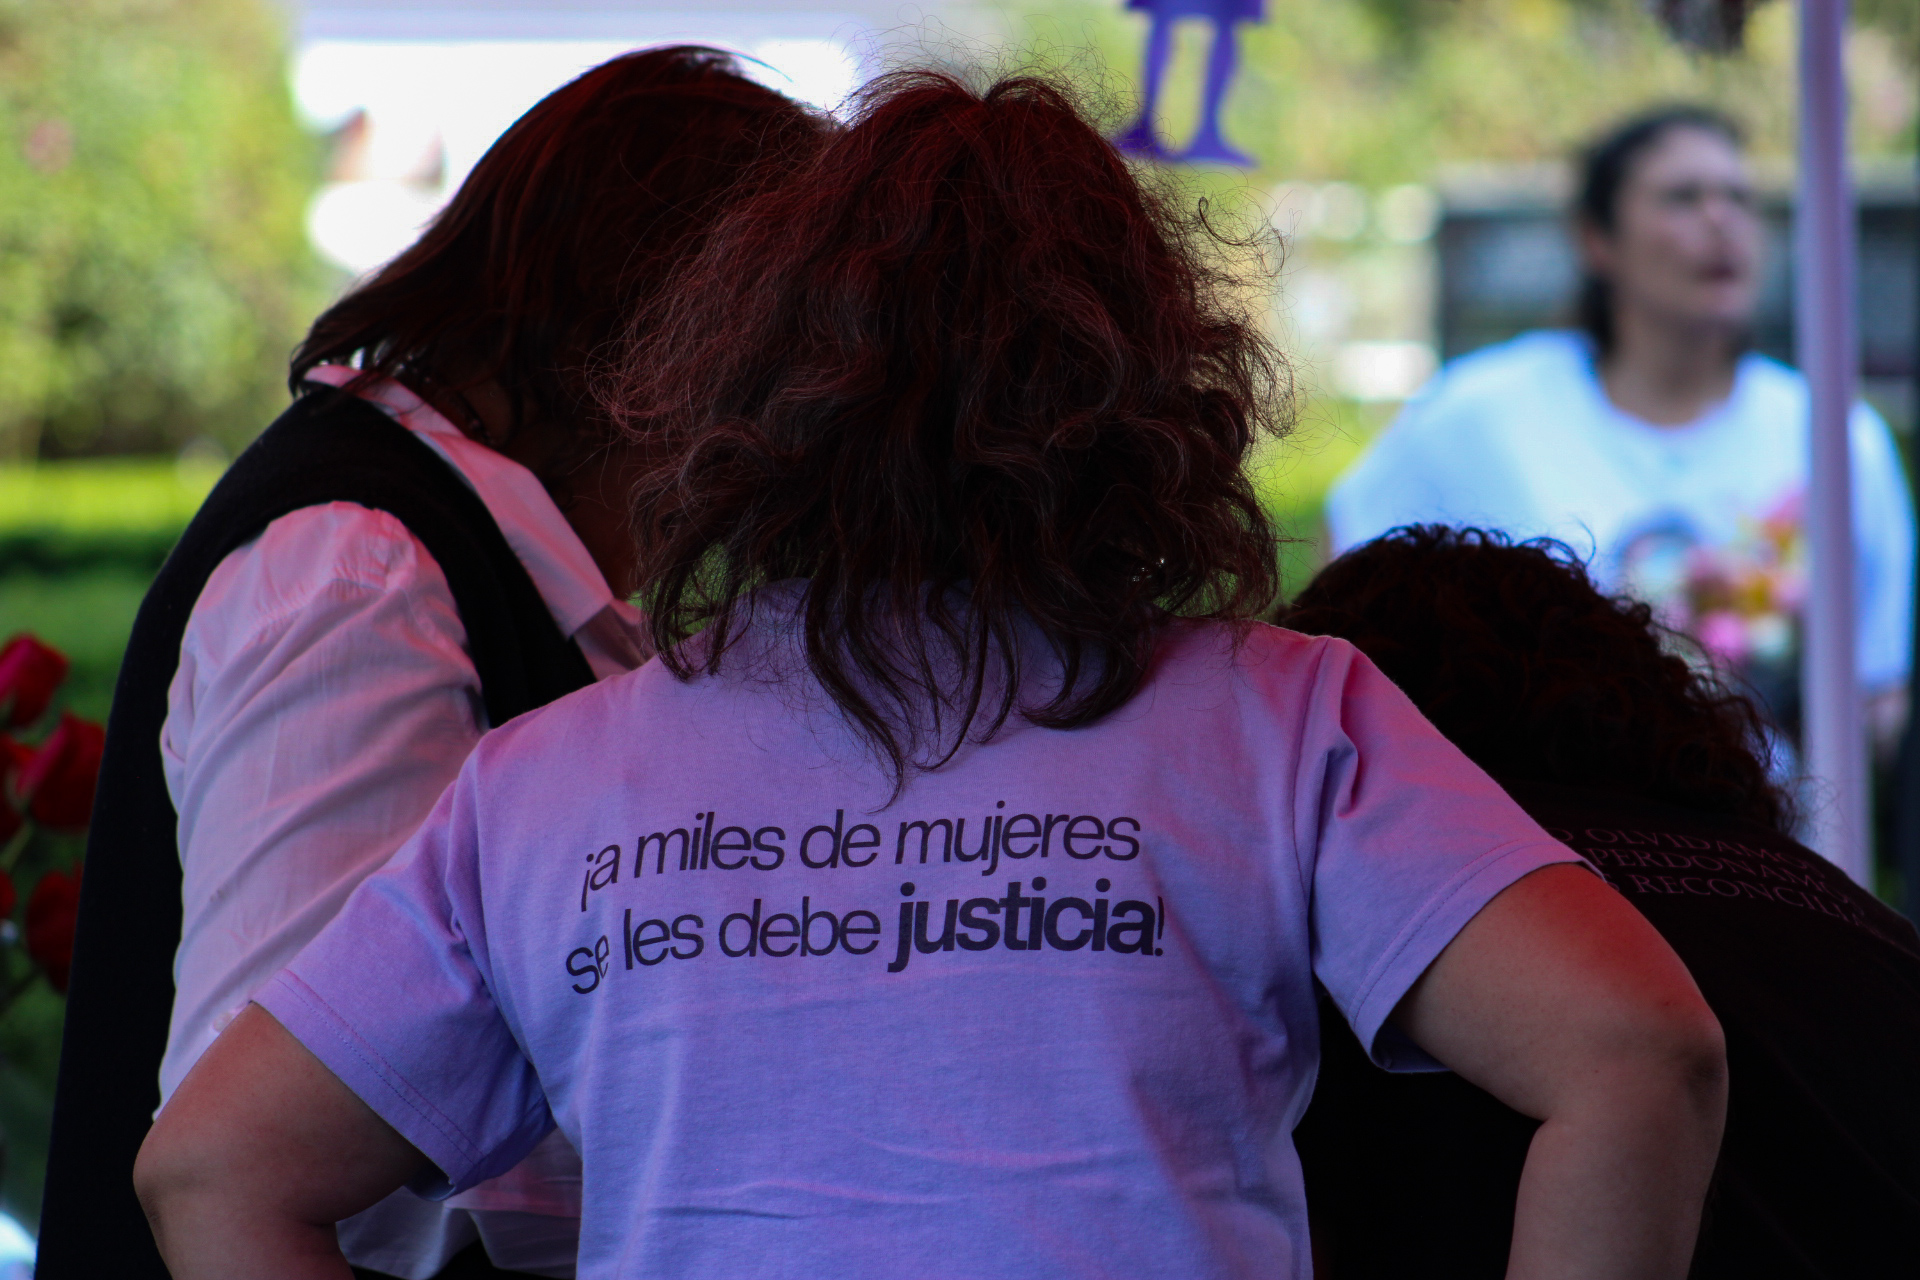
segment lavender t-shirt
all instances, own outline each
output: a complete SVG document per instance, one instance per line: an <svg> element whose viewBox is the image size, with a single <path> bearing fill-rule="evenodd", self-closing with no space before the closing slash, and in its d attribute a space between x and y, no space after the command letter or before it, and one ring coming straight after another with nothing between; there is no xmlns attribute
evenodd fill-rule
<svg viewBox="0 0 1920 1280"><path fill-rule="evenodd" d="M415 839L258 998L283 1024L444 1173L417 1190L463 1189L511 1166L557 1121L585 1163L580 1276L675 1280L1126 1276L1130 1280L1310 1276L1304 1196L1289 1133L1307 1104L1317 1065L1316 978L1386 1066L1432 1065L1383 1023L1410 985L1483 904L1525 873L1576 856L1546 836L1350 645L1270 628L1180 624L1166 638L1147 685L1122 709L1083 729L1043 730L1017 720L889 799L890 783L804 680L770 681L754 659L683 684L655 662L522 717L484 739ZM763 622L754 643L778 655L786 629Z"/></svg>

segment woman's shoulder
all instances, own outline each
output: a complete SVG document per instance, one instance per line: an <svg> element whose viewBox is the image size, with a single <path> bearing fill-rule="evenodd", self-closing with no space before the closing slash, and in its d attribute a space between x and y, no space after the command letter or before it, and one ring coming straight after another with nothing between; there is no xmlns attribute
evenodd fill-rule
<svg viewBox="0 0 1920 1280"><path fill-rule="evenodd" d="M258 536L228 554L209 577L194 606L190 630L204 635L209 629L246 634L273 620L299 613L319 601L345 592L363 595L406 593L417 604L423 603L420 592L451 596L443 574L419 540L392 514L348 502L334 502L296 509L272 521Z"/></svg>
<svg viewBox="0 0 1920 1280"><path fill-rule="evenodd" d="M1217 683L1220 689L1235 688L1261 702L1298 708L1313 700L1319 690L1340 690L1346 683L1345 672L1365 658L1347 641L1331 636L1310 636L1259 620L1238 622L1183 620L1171 624L1161 644L1150 679L1156 685L1195 688Z"/></svg>
<svg viewBox="0 0 1920 1280"><path fill-rule="evenodd" d="M1559 395L1583 385L1591 379L1591 358L1584 338L1570 330L1531 331L1450 360L1434 381L1430 399L1437 401L1509 400L1518 393L1536 392Z"/></svg>
<svg viewBox="0 0 1920 1280"><path fill-rule="evenodd" d="M1809 390L1804 374L1787 364L1758 352L1748 352L1739 363L1733 409L1740 430L1749 437L1757 431L1769 431L1786 446L1799 448L1804 440L1809 418ZM1863 399L1855 399L1849 418L1854 448L1871 450L1876 466L1893 457L1895 452L1888 425L1871 403Z"/></svg>
<svg viewBox="0 0 1920 1280"><path fill-rule="evenodd" d="M1473 464L1473 448L1499 449L1513 431L1536 436L1543 424L1560 420L1566 408L1592 393L1591 361L1583 337L1567 331L1535 331L1452 359L1407 405L1350 476L1370 470L1383 476L1408 469L1431 482L1433 474L1454 474L1461 466Z"/></svg>
<svg viewBox="0 0 1920 1280"><path fill-rule="evenodd" d="M1433 733L1406 697L1356 646L1339 637L1303 634L1269 623L1208 623L1181 623L1172 628L1144 696L1145 718L1155 719L1167 733L1208 736L1223 754L1232 754L1234 742L1253 759L1304 759L1324 751L1363 746L1368 750L1400 751L1413 739Z"/></svg>
<svg viewBox="0 0 1920 1280"><path fill-rule="evenodd" d="M737 707L721 707L710 701L716 684L709 678L679 679L656 656L634 669L601 678L529 710L487 733L474 751L468 767L489 780L480 788L495 799L509 795L550 794L577 784L598 788L611 769L616 772L656 758L652 750L701 720L720 721L737 714ZM634 725L646 725L645 736L636 737Z"/></svg>
<svg viewBox="0 0 1920 1280"><path fill-rule="evenodd" d="M1741 357L1737 367L1733 406L1737 414L1798 421L1807 411L1808 390L1804 376L1797 370L1778 360L1757 352L1749 352Z"/></svg>
<svg viewBox="0 0 1920 1280"><path fill-rule="evenodd" d="M439 571L424 546L398 517L388 512L345 501L335 501L296 509L271 521L257 538L230 553L223 565L245 561L282 592L324 582L342 582L378 589L410 584L423 570L437 576Z"/></svg>

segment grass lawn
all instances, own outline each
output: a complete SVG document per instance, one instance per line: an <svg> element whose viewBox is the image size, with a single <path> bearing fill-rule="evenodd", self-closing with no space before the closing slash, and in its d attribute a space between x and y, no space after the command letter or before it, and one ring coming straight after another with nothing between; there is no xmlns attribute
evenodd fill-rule
<svg viewBox="0 0 1920 1280"><path fill-rule="evenodd" d="M177 532L189 520L220 473L218 465L147 458L109 459L0 466L0 535L21 533L142 534L157 530Z"/></svg>

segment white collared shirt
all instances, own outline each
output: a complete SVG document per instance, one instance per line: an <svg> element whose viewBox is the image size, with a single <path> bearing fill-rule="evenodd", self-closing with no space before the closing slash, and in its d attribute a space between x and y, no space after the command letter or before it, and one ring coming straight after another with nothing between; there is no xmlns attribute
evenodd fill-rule
<svg viewBox="0 0 1920 1280"><path fill-rule="evenodd" d="M223 559L190 614L160 742L183 866L183 930L174 968L176 995L160 1080L163 1101L254 992L331 920L354 888L411 836L488 726L479 681L446 578L423 546L394 516L343 501L293 511ZM362 393L438 452L481 497L563 632L577 641L597 679L632 670L646 654L642 615L616 597L536 475L464 434L403 386L386 381ZM578 1214L578 1160L563 1143L537 1149L525 1167L441 1206L400 1194L341 1229L351 1262L404 1277L429 1277L476 1234L469 1209L570 1218ZM535 1256L552 1245L536 1241L519 1251L517 1269L572 1274ZM339 387L357 375L352 368L323 365L309 378ZM515 1224L482 1214L478 1229L493 1247Z"/></svg>

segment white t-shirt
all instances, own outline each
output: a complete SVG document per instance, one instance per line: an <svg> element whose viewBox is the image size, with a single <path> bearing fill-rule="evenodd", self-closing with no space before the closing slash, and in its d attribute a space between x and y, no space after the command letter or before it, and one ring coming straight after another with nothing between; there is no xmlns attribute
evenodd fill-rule
<svg viewBox="0 0 1920 1280"><path fill-rule="evenodd" d="M889 799L890 786L799 667L792 615L775 588L721 675L678 681L657 661L523 717L483 741L419 834L257 998L440 1170L421 1187L463 1188L509 1165L556 1121L584 1158L582 1280L820 1280L1118 1276L1150 1280L1310 1276L1304 1194L1289 1135L1309 1099L1317 1065L1316 980L1386 1065L1415 1070L1432 1064L1385 1023L1428 964L1485 903L1525 873L1576 856L1550 839L1347 643L1262 626L1176 625L1138 696L1094 725L1063 732L1016 721Z"/></svg>
<svg viewBox="0 0 1920 1280"><path fill-rule="evenodd" d="M160 1080L163 1101L252 994L320 930L358 885L414 831L487 727L478 678L447 580L422 544L393 515L340 501L293 511L221 561L190 613L160 741L164 777L176 811L183 872L183 934L174 965L176 992ZM646 655L641 615L613 595L582 543L531 471L468 438L405 387L384 381L364 393L447 460L483 501L563 631L575 639L598 677L630 670ZM432 1276L478 1232L501 1263L543 1275L571 1274L579 1172L575 1156L556 1138L513 1172L447 1207L402 1194L341 1227L351 1262L410 1280ZM323 365L310 378L338 386L356 376L352 369Z"/></svg>
<svg viewBox="0 0 1920 1280"><path fill-rule="evenodd" d="M1756 564L1790 606L1799 582L1798 513L1808 469L1808 394L1800 374L1758 354L1742 358L1729 399L1691 425L1661 428L1621 412L1606 398L1584 337L1558 331L1532 333L1453 361L1412 403L1332 489L1325 509L1336 553L1404 524L1430 522L1498 528L1518 538L1552 535L1587 556L1602 587L1641 595L1686 626L1685 579L1711 572L1738 578ZM1869 690L1898 683L1907 677L1912 638L1914 519L1909 492L1889 431L1870 407L1860 404L1850 420L1858 571L1858 656L1861 681Z"/></svg>

